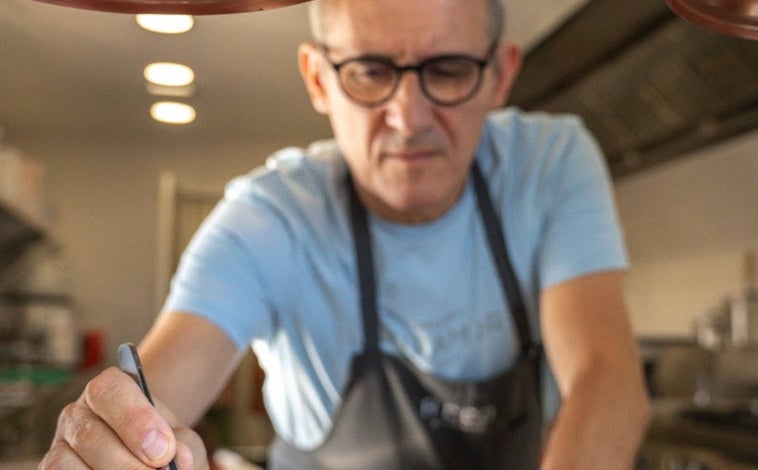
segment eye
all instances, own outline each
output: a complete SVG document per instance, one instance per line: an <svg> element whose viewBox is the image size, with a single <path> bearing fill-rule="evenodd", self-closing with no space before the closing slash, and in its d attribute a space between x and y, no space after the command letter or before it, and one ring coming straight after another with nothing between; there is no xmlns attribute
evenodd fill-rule
<svg viewBox="0 0 758 470"><path fill-rule="evenodd" d="M424 72L428 79L435 80L458 80L468 78L475 72L477 65L472 61L462 58L442 58L427 63L424 68Z"/></svg>
<svg viewBox="0 0 758 470"><path fill-rule="evenodd" d="M390 64L379 60L359 59L344 64L340 71L343 79L351 82L362 83L380 84L393 81L394 69Z"/></svg>

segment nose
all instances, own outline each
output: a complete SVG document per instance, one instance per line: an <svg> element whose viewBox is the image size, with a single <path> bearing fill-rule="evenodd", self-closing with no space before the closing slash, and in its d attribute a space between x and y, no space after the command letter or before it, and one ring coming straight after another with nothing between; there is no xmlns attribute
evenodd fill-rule
<svg viewBox="0 0 758 470"><path fill-rule="evenodd" d="M387 125L401 134L409 137L420 133L430 125L433 115L433 104L423 93L418 75L414 73L405 73L401 77L394 94L390 100L385 104L386 110L385 120Z"/></svg>

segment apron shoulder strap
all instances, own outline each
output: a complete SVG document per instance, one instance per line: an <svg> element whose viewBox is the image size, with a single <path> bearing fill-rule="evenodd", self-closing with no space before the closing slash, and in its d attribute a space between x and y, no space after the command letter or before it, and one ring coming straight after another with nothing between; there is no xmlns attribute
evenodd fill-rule
<svg viewBox="0 0 758 470"><path fill-rule="evenodd" d="M361 308L363 322L364 342L364 352L369 353L379 353L379 347L378 330L379 330L373 260L371 245L371 238L366 211L357 194L352 178L348 172L346 177L347 181L349 210L352 227L355 256L358 271Z"/></svg>
<svg viewBox="0 0 758 470"><path fill-rule="evenodd" d="M472 166L472 173L479 209L484 221L484 225L489 246L496 265L503 289L505 300L508 304L517 329L523 354L532 354L535 350L535 344L531 334L525 306L517 278L514 271L508 254L506 241L502 229L501 222L496 213L483 175L475 159Z"/></svg>

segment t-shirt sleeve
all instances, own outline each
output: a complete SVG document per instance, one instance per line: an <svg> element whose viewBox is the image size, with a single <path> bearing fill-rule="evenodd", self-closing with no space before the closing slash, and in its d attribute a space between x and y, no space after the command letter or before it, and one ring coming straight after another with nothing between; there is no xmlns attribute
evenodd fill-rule
<svg viewBox="0 0 758 470"><path fill-rule="evenodd" d="M571 133L563 151L557 159L551 163L547 187L542 189L551 196L542 230L539 263L541 285L542 289L569 279L594 272L615 269L625 269L628 263L620 224L617 216L608 172L598 146L578 119L572 119Z"/></svg>
<svg viewBox="0 0 758 470"><path fill-rule="evenodd" d="M266 223L248 204L233 200L223 199L198 230L183 254L177 270L172 280L170 292L163 308L163 312L186 312L206 318L221 328L240 349L246 346L252 338L268 334L272 329L273 311L262 267L257 263L251 250L251 244L255 244L256 234L265 233Z"/></svg>

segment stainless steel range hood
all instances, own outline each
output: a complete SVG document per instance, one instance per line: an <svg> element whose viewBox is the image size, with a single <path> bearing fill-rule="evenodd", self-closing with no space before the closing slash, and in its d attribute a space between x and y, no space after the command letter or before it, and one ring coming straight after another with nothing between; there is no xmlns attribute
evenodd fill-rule
<svg viewBox="0 0 758 470"><path fill-rule="evenodd" d="M758 42L720 34L692 25L674 15L663 0L636 0L633 5L626 0L593 0L526 54L522 70L509 102L525 109L576 113L582 116L605 152L612 175L619 177L683 155L697 149L751 130L758 129Z"/></svg>

